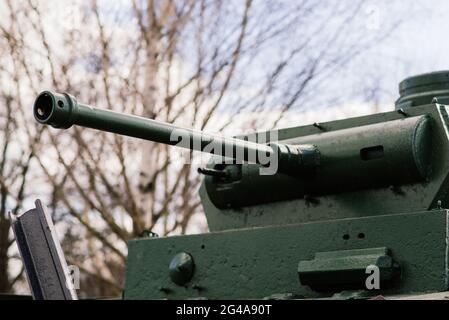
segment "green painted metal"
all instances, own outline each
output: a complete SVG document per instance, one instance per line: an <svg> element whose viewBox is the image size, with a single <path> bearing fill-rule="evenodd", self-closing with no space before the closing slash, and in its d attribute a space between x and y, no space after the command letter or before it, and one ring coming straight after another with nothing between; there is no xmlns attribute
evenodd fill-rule
<svg viewBox="0 0 449 320"><path fill-rule="evenodd" d="M189 253L182 252L175 255L171 261L169 265L169 275L171 280L176 284L181 286L185 284L190 281L193 275L194 269L194 263L193 259Z"/></svg>
<svg viewBox="0 0 449 320"><path fill-rule="evenodd" d="M425 182L430 171L431 127L431 119L423 115L343 129L329 131L304 137L304 141L317 146L321 155L320 165L317 169L315 176L311 178L292 177L280 174L276 176L258 175L258 165L226 165L225 170L234 167L235 171L240 170L240 174L233 179L223 179L211 176L205 177L205 187L207 195L214 207L221 209L246 207L284 200L311 198L315 198L319 201L319 196L329 194L339 194L346 191L372 189L374 188ZM224 170L222 165L215 165L211 168L219 166Z"/></svg>
<svg viewBox="0 0 449 320"><path fill-rule="evenodd" d="M204 297L212 299L245 299L262 298L275 294L289 294L295 297L324 297L332 294L318 292L300 284L297 271L299 261L312 260L317 252L386 247L391 250L391 256L401 265L402 277L398 283L382 292L386 294L395 294L417 292L444 291L448 288L447 255L447 234L448 210L434 210L424 212L387 215L279 226L235 230L196 235L134 240L129 243L129 252L127 264L124 299L179 299ZM195 260L195 271L191 281L184 286L177 286L170 280L168 264L178 252L188 252Z"/></svg>
<svg viewBox="0 0 449 320"><path fill-rule="evenodd" d="M437 202L441 201L443 207L449 207L449 169L448 110L446 106L437 103L408 109L406 116L395 111L375 114L367 116L320 123L323 130L310 125L279 129L279 142L289 144L314 143L321 150L321 165L317 172L316 181L307 181L310 188L314 183L319 188L342 189L343 193L338 191L282 201L277 201L239 208L220 209L211 201L207 188L208 179L203 183L199 191L206 214L210 231L216 231L273 225L279 225L384 214L390 214L428 210L437 207ZM413 153L421 153L424 163L431 164L427 169L426 180L418 180L401 183L401 174L405 180L408 168L403 171L399 168L402 164L410 167L402 156L412 140L403 138L412 136L404 133L404 129L411 130L409 126L397 126L398 122L414 121L426 116L429 127L419 140L426 143L415 144L416 148L409 147ZM373 166L360 177L352 175L353 169L358 167L356 161L361 162L356 150L369 145L384 145L386 158L390 152L392 159L399 155L396 168L393 160L385 164L383 173ZM368 185L372 182L372 187L345 191L359 178ZM375 135L362 129L372 125L378 125L380 129ZM249 187L244 191L247 196L256 197L256 192ZM391 185L376 185L382 178L385 183L391 178ZM354 136L344 134L344 138L339 138L340 133L352 130ZM330 175L330 170L337 165L340 171L335 170L336 175ZM262 185L260 181L263 177L254 176L257 185ZM296 183L291 181L287 185L291 190ZM356 146L353 153L349 153L352 143ZM297 189L301 187L301 182L296 180ZM334 139L323 139L333 134ZM285 192L278 182L276 187ZM376 158L372 163L384 161ZM351 144L347 143L346 139L351 139ZM260 191L264 197L266 191Z"/></svg>
<svg viewBox="0 0 449 320"><path fill-rule="evenodd" d="M77 125L104 131L157 142L189 149L236 158L240 156L243 160L263 165L267 164L265 159L276 158L279 162L279 170L294 175L313 175L315 168L319 163L319 153L313 145L295 146L273 143L269 145L256 143L234 138L225 138L215 135L154 120L107 110L80 103L72 95L44 91L37 98L34 104L33 110L35 118L39 123L51 125L55 128L67 129L73 125Z"/></svg>
<svg viewBox="0 0 449 320"><path fill-rule="evenodd" d="M242 164L213 162L198 171L206 175L199 192L211 233L195 235L132 240L129 244L124 297L128 299L231 298L279 298L366 297L372 293L367 291L347 292L362 284L364 265L377 265L381 270L382 294L405 294L448 290L448 213L444 208L449 208L449 108L442 103L449 103L449 70L409 78L400 83L400 95L394 111L347 119L256 133L252 137L272 137L269 141L244 142L249 136L218 140L220 147L276 155L282 170L271 176L262 176L258 159ZM79 103L71 95L46 92L40 94L34 106L35 118L41 123L68 129L72 124L202 151L216 136L148 119L108 111ZM170 139L177 129L187 133L188 144L178 145L179 139Z"/></svg>
<svg viewBox="0 0 449 320"><path fill-rule="evenodd" d="M388 248L382 247L378 248L357 249L325 252L317 252L312 260L308 260L300 261L298 267L299 280L302 285L307 285L315 290L322 291L337 291L334 289L340 287L345 288L351 287L353 288L366 289L367 268L377 267L379 272L379 281L382 286L388 286L391 281L397 280L400 275L400 265L394 261Z"/></svg>
<svg viewBox="0 0 449 320"><path fill-rule="evenodd" d="M445 104L449 104L449 71L441 71L423 74L410 77L402 81L399 85L400 98L395 102L396 109L405 108L428 104L434 101Z"/></svg>

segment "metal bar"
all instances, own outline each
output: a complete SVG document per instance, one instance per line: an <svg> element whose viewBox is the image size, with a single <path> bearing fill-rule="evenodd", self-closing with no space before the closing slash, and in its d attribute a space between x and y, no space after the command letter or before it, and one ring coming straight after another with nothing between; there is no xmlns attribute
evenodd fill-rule
<svg viewBox="0 0 449 320"><path fill-rule="evenodd" d="M238 165L244 162L255 163L264 166L269 166L271 161L280 161L280 171L295 173L304 168L308 171L313 171L319 163L319 153L316 147L309 145L293 146L273 143L267 144L256 143L234 138L228 138L196 130L177 126L159 121L99 108L80 103L71 95L44 91L37 98L34 105L34 115L36 120L41 123L50 125L56 128L66 129L75 125L152 141L208 153L237 160Z"/></svg>
<svg viewBox="0 0 449 320"><path fill-rule="evenodd" d="M32 295L35 300L77 300L77 296L71 280L67 264L61 247L57 238L54 226L50 216L45 209L40 200L35 201L36 208L17 216L10 213L10 217L12 222L12 227L23 263L26 271L28 281Z"/></svg>

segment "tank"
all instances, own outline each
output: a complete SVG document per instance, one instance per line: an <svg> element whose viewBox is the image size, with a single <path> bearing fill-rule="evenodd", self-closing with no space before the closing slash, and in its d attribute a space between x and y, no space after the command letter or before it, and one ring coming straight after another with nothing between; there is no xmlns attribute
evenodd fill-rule
<svg viewBox="0 0 449 320"><path fill-rule="evenodd" d="M449 70L410 77L400 84L400 96L393 111L360 117L293 127L228 138L152 120L82 104L71 95L44 91L36 99L33 110L37 122L66 130L75 125L213 154L208 165L198 170L204 177L199 191L210 232L205 234L138 239L129 242L123 299L276 299L366 297L382 295L395 297L443 293L448 290L448 211L444 208L449 205L449 112Z"/></svg>

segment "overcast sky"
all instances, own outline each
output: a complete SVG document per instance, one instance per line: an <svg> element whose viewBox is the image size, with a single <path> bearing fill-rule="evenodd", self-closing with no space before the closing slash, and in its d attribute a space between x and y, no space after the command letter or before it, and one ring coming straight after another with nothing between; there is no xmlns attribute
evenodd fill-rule
<svg viewBox="0 0 449 320"><path fill-rule="evenodd" d="M399 25L383 40L374 44L368 49L350 61L346 67L331 75L330 80L324 88L320 88L320 95L328 91L329 100L323 100L318 103L311 103L301 107L298 112L280 122L280 127L294 124L302 124L320 120L325 121L367 114L392 110L395 100L399 97L398 84L406 77L427 72L443 70L449 70L449 23L448 19L449 11L449 0L397 0L383 1L366 0L361 14L365 16L367 25L365 30L354 29L349 32L360 33L385 32L400 19ZM360 97L360 91L377 88L378 99L376 109L372 98Z"/></svg>
<svg viewBox="0 0 449 320"><path fill-rule="evenodd" d="M381 28L399 16L402 21L399 26L388 39L375 45L366 53L362 55L363 65L368 69L370 74L382 79L384 89L390 93L386 95L386 101L396 98L397 92L397 83L407 76L432 71L449 69L449 23L448 19L449 9L449 0L419 0L415 1L399 0L393 0L395 10L388 9L383 5L379 5L372 1L367 1L367 12L377 7L379 19L379 27Z"/></svg>
<svg viewBox="0 0 449 320"><path fill-rule="evenodd" d="M410 64L411 71L416 72L425 72L431 70L444 69L448 69L449 55L448 57L449 42L447 39L449 32L449 24L448 20L449 8L449 1L445 0L422 0L418 1L401 1L401 6L406 7L408 2L416 7L411 15L407 17L407 9L404 10L404 15L402 24L397 31L397 35L382 45L385 51L397 56L403 56L405 61ZM388 18L389 13L385 11L385 17Z"/></svg>

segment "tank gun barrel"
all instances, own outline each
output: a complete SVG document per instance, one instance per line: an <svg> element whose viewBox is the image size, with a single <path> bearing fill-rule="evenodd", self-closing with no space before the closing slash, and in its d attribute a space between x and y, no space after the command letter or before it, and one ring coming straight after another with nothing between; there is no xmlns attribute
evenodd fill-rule
<svg viewBox="0 0 449 320"><path fill-rule="evenodd" d="M71 94L43 91L35 101L33 111L35 119L40 123L50 125L55 128L66 129L75 125L142 139L204 152L257 164L267 167L267 159L278 159L279 171L291 174L300 174L304 173L311 174L319 163L319 153L315 146L309 145L289 145L273 143L265 144L257 143L235 138L226 138L216 135L163 122L95 107L80 103Z"/></svg>

